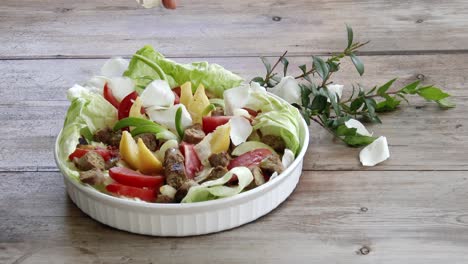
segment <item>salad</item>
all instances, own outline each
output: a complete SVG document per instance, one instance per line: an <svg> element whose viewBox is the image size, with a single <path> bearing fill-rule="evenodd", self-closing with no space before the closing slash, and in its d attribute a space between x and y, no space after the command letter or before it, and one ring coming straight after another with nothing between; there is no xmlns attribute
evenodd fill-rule
<svg viewBox="0 0 468 264"><path fill-rule="evenodd" d="M166 58L148 45L136 52L129 62L121 58L110 59L103 65L100 76L95 76L82 85L75 85L68 90L67 98L71 101L57 145L57 162L64 173L69 177L101 192L125 199L161 203L192 203L228 197L257 187L273 180L291 164L300 150L303 139L300 128L302 119L297 109L277 97L266 92L265 88L256 83L244 84L242 78L218 65L199 62L188 64L180 64Z"/></svg>

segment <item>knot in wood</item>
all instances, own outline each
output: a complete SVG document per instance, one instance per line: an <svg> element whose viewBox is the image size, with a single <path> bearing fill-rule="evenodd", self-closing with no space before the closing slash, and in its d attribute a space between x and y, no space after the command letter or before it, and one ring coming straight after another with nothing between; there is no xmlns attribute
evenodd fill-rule
<svg viewBox="0 0 468 264"><path fill-rule="evenodd" d="M273 21L277 22L281 21L282 18L278 16L273 16L272 19Z"/></svg>

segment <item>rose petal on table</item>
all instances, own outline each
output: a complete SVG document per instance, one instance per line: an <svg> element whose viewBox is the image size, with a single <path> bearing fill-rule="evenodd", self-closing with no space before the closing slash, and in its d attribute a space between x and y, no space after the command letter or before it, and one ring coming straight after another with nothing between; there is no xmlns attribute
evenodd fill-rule
<svg viewBox="0 0 468 264"><path fill-rule="evenodd" d="M359 153L360 160L363 166L374 166L379 163L384 161L390 157L390 155L386 137L382 136L378 138L372 143L367 146L361 150L360 155Z"/></svg>

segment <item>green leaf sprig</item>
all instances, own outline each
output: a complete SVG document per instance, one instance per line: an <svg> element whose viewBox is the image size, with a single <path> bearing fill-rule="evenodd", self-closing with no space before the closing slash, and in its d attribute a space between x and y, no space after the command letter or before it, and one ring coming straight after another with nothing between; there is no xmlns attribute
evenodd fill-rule
<svg viewBox="0 0 468 264"><path fill-rule="evenodd" d="M371 123L381 123L378 113L395 111L400 105L403 100L409 104L407 96L416 95L438 104L441 108L446 109L456 107L449 99L450 95L439 88L431 85L427 86L421 85L420 81L416 81L396 90L390 89L397 78L391 80L380 86L375 86L367 91L360 85L352 85L353 89L350 97L345 99L339 98L337 94L328 89L332 75L340 70L340 63L342 59L349 57L359 75L363 75L365 70L364 65L356 54L359 48L370 42L354 42L354 34L352 28L347 25L347 45L343 52L332 56L325 60L317 56L312 56L312 64L298 66L302 74L293 77L304 81L299 84L301 91L301 105L295 104L308 124L315 122L348 145L354 147L365 146L373 142L377 137L358 134L356 128L348 128L344 123L352 118ZM264 57L260 57L266 69L266 76L253 78L252 80L267 88L273 87L281 81L281 77L275 70L280 63L283 65L283 76L287 76L289 62L286 57L286 50L273 65Z"/></svg>

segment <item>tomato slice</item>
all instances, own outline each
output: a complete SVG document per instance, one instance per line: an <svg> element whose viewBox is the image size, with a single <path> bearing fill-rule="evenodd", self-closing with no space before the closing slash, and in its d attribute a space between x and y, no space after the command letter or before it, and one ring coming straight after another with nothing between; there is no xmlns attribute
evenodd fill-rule
<svg viewBox="0 0 468 264"><path fill-rule="evenodd" d="M89 149L85 149L77 148L74 152L69 155L69 160L73 161L74 158L80 158L90 151L93 151L97 153L103 157L106 162L112 158L112 154L111 151L108 150L103 148Z"/></svg>
<svg viewBox="0 0 468 264"><path fill-rule="evenodd" d="M202 169L202 165L197 155L193 144L185 143L187 142L182 142L180 146L180 150L183 155L184 155L185 161L185 168L186 174L189 179L193 179L195 177L196 173L200 171Z"/></svg>
<svg viewBox="0 0 468 264"><path fill-rule="evenodd" d="M203 131L207 134L212 132L219 126L226 124L232 117L230 116L206 116L202 118L202 127Z"/></svg>
<svg viewBox="0 0 468 264"><path fill-rule="evenodd" d="M118 118L119 120L125 118L129 116L130 109L138 96L138 93L135 91L126 96L121 102L118 108Z"/></svg>
<svg viewBox="0 0 468 264"><path fill-rule="evenodd" d="M130 169L122 167L114 167L109 170L110 177L119 183L129 186L137 187L141 188L145 187L150 188L157 189L164 184L164 176L155 176L145 175Z"/></svg>
<svg viewBox="0 0 468 264"><path fill-rule="evenodd" d="M138 198L145 201L152 202L156 200L158 192L154 189L139 188L137 187L129 186L118 183L112 183L108 185L107 184L106 189L107 191L114 194L132 198Z"/></svg>
<svg viewBox="0 0 468 264"><path fill-rule="evenodd" d="M176 87L171 90L179 97L180 97L181 93L181 87L179 86Z"/></svg>
<svg viewBox="0 0 468 264"><path fill-rule="evenodd" d="M266 149L256 149L249 152L243 154L231 160L228 166L229 170L235 167L238 167L242 166L249 167L258 165L264 159L273 153L270 150Z"/></svg>
<svg viewBox="0 0 468 264"><path fill-rule="evenodd" d="M105 83L103 93L104 98L116 108L119 109L119 107L120 103L118 101L114 96L111 89L110 88L108 84L109 83Z"/></svg>

